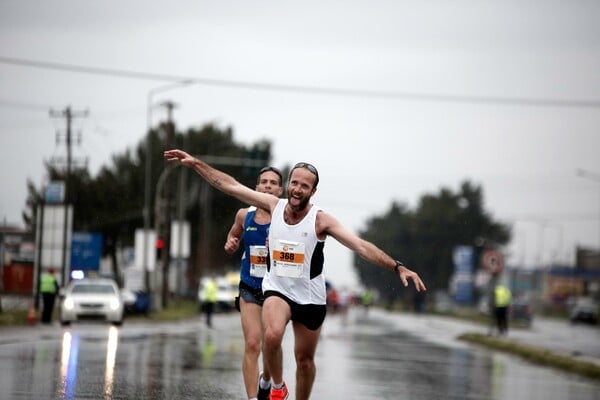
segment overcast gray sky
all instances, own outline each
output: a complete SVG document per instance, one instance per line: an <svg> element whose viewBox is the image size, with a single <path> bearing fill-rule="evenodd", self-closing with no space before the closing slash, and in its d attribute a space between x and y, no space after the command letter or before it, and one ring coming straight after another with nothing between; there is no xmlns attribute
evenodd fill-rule
<svg viewBox="0 0 600 400"><path fill-rule="evenodd" d="M600 246L600 181L576 175L578 167L599 175L600 121L600 1L355 1L126 1L0 1L0 161L2 166L0 216L7 223L22 224L20 215L25 203L27 178L42 186L44 179L44 160L65 154L64 144L56 143L55 132L64 129L64 119L49 117L49 110L89 110L89 116L75 119L74 130L81 133L82 143L74 148L74 156L88 159L92 173L143 138L147 127L146 101L150 91L180 77L206 81L155 94L155 103L170 99L178 104L173 117L181 130L211 122L234 128L235 140L248 144L265 137L274 143L276 167L302 160L318 166L322 181L314 200L354 232L364 228L367 218L386 212L393 200L414 207L421 196L447 187L455 191L466 178L483 187L486 209L497 219L513 225L514 241L505 249L510 263L529 265L554 261L574 263L575 246ZM328 272L339 282L354 284L350 253L332 240L327 243ZM144 72L156 79L119 75L118 71ZM165 118L164 110L156 108L152 115L153 125ZM90 73L68 70L73 66L87 67Z"/></svg>

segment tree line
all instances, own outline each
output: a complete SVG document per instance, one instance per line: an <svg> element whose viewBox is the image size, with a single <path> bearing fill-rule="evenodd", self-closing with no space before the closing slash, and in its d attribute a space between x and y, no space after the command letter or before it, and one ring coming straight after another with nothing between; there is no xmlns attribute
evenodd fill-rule
<svg viewBox="0 0 600 400"><path fill-rule="evenodd" d="M422 195L414 211L399 203L392 203L389 209L381 215L371 217L363 230L358 235L375 243L390 255L397 257L412 269L417 271L426 284L429 292L447 289L454 271L453 252L456 246L473 246L475 253L475 267L482 252L487 248L498 248L510 241L510 227L493 219L484 208L483 188L467 180L462 183L457 191L442 187L438 193ZM359 257L355 256L354 263L360 282L367 287L375 288L383 298L394 300L412 294L412 290L403 290L399 279L391 279L388 271L374 269Z"/></svg>

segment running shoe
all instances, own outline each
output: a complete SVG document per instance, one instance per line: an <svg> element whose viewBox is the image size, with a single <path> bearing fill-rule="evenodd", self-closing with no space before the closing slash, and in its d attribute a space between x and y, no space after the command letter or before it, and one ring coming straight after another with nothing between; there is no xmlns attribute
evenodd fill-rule
<svg viewBox="0 0 600 400"><path fill-rule="evenodd" d="M271 386L269 383L269 387L266 389L261 388L260 383L263 375L262 371L259 376L258 392L257 399L260 400L269 400L270 398Z"/></svg>
<svg viewBox="0 0 600 400"><path fill-rule="evenodd" d="M282 387L278 389L279 388L272 387L271 390L270 396L270 400L287 400L289 395L287 387L284 382Z"/></svg>

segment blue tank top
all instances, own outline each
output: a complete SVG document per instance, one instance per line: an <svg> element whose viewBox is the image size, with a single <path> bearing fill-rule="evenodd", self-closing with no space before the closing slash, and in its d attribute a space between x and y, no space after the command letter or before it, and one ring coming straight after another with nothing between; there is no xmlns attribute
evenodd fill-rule
<svg viewBox="0 0 600 400"><path fill-rule="evenodd" d="M263 246L265 245L270 224L266 224L262 225L258 224L254 221L254 217L256 209L255 207L249 207L244 223L244 228L242 236L244 251L241 261L240 280L254 289L262 289L262 278L256 277L250 275L250 246L256 245Z"/></svg>

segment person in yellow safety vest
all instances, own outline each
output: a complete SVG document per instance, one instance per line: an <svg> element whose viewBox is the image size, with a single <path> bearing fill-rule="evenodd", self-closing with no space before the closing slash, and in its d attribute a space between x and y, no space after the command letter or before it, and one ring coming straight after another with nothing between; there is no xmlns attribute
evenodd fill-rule
<svg viewBox="0 0 600 400"><path fill-rule="evenodd" d="M512 297L510 290L505 286L500 284L495 287L494 291L494 295L495 315L496 323L499 335L506 335L508 331L508 309L510 305Z"/></svg>
<svg viewBox="0 0 600 400"><path fill-rule="evenodd" d="M215 279L212 277L206 281L204 288L204 292L205 302L204 306L206 317L206 324L208 327L212 327L212 317L217 300L217 294L218 288Z"/></svg>
<svg viewBox="0 0 600 400"><path fill-rule="evenodd" d="M51 324L55 300L59 290L59 286L57 281L54 275L55 270L53 268L49 268L45 273L43 273L40 279L40 293L42 294L43 306L41 322L45 324Z"/></svg>
<svg viewBox="0 0 600 400"><path fill-rule="evenodd" d="M366 316L368 313L369 309L373 303L374 299L373 293L370 289L366 289L363 293L361 298L361 302L364 308L365 314Z"/></svg>

